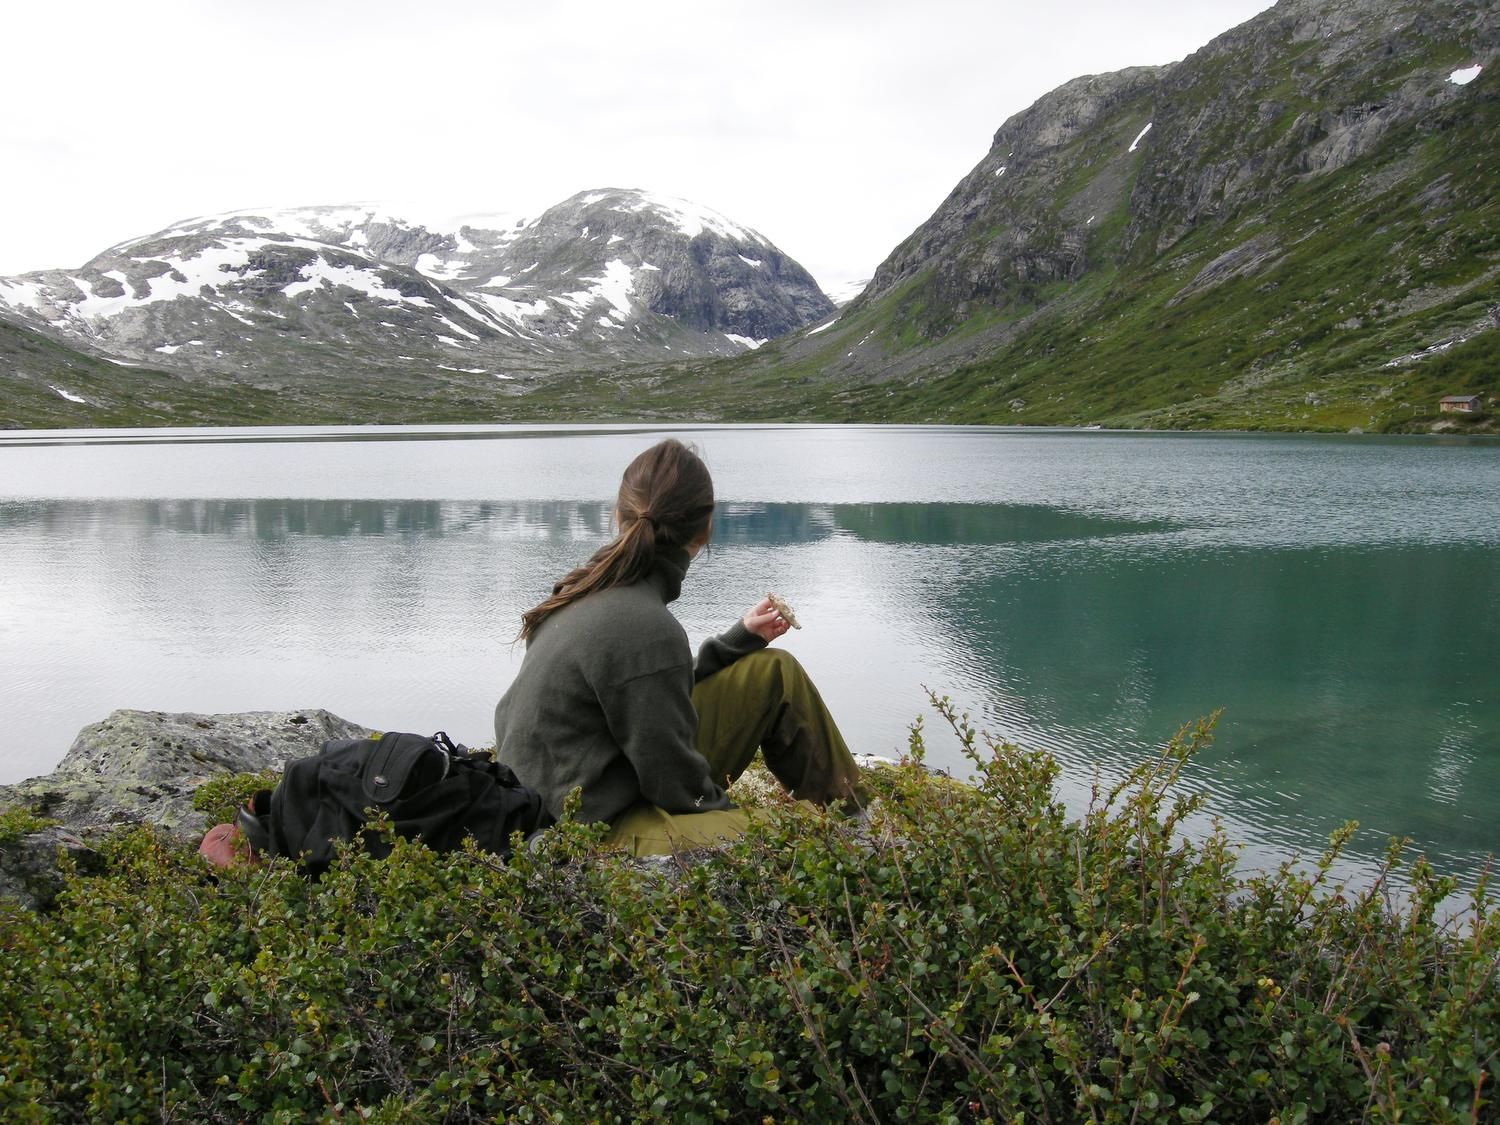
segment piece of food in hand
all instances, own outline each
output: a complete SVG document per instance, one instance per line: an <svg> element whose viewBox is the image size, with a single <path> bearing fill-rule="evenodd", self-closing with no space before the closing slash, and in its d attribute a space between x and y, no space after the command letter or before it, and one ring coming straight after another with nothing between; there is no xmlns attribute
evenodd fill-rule
<svg viewBox="0 0 1500 1125"><path fill-rule="evenodd" d="M790 605L776 594L772 593L766 596L771 605L786 622L793 628L800 629L801 627Z"/></svg>

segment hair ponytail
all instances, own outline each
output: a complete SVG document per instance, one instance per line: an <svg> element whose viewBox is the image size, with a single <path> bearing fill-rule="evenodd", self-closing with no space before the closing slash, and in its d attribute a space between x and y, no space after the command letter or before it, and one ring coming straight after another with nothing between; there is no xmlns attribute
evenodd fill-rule
<svg viewBox="0 0 1500 1125"><path fill-rule="evenodd" d="M664 439L637 456L624 471L614 511L620 525L615 538L555 584L551 595L522 615L520 639L529 642L542 623L555 612L593 592L641 581L654 569L659 547L686 548L710 529L714 501L712 481L705 464L693 449L674 439Z"/></svg>

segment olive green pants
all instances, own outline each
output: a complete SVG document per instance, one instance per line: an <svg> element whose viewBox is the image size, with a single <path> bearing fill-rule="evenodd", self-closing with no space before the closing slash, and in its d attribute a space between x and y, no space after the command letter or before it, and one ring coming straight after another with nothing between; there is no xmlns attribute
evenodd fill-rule
<svg viewBox="0 0 1500 1125"><path fill-rule="evenodd" d="M695 685L692 701L699 717L694 747L704 756L716 781L728 788L748 767L759 749L767 767L793 798L824 806L836 801L855 808L865 801L857 766L815 686L795 657L781 649L766 649L748 655ZM626 810L613 823L607 842L639 855L657 855L724 842L743 834L750 820L745 810L738 809L674 815L644 801Z"/></svg>

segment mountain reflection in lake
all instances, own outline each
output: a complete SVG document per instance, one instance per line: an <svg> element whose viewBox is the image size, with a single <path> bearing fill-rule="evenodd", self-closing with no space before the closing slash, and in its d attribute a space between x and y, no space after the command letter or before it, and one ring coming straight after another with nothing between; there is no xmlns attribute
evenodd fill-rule
<svg viewBox="0 0 1500 1125"><path fill-rule="evenodd" d="M1500 534L1475 506L1500 495L1500 446L1450 450L1350 443L1017 435L965 432L753 435L714 430L702 435L723 494L710 551L695 563L676 611L694 642L726 626L768 588L787 596L806 625L783 642L808 665L857 751L898 755L926 702L923 684L953 697L993 733L1058 755L1066 798L1080 806L1097 772L1113 777L1194 719L1223 708L1216 742L1189 774L1252 854L1314 853L1344 819L1361 820L1360 855L1378 855L1388 834L1412 835L1446 871L1467 873L1500 844ZM390 472L386 442L357 445L387 469L335 480L304 463L299 487L387 492L386 499L214 498L195 491L252 491L243 444L222 462L203 449L116 494L118 471L147 450L45 450L48 467L89 463L88 483L55 484L20 455L44 452L0 448L0 471L32 465L31 488L0 475L0 647L10 728L28 734L0 751L0 782L49 770L80 727L119 707L210 712L321 706L381 729L445 730L471 743L489 742L491 708L519 664L518 615L609 536L609 493L625 458L655 434L522 442L407 442L403 472L439 464L438 485ZM398 494L478 478L526 499L418 499ZM956 744L927 722L930 761L963 771ZM302 446L261 447L285 473ZM356 456L330 442L306 457ZM442 477L459 457L490 459ZM791 453L761 464L768 440Z"/></svg>

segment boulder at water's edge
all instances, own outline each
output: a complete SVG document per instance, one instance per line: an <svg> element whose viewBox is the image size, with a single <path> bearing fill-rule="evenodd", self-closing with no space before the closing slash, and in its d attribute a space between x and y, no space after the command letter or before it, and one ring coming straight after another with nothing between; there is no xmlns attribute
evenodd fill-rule
<svg viewBox="0 0 1500 1125"><path fill-rule="evenodd" d="M192 807L193 791L214 777L282 768L287 762L316 753L327 739L366 736L372 731L321 709L204 715L120 709L81 730L54 772L0 788L0 810L21 806L60 824L0 846L0 892L33 906L45 906L62 886L56 859L64 851L87 866L92 854L86 843L90 835L122 825L149 823L184 838L195 838L207 828L206 815Z"/></svg>

